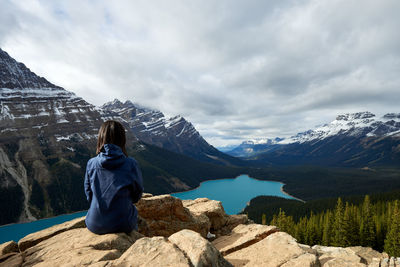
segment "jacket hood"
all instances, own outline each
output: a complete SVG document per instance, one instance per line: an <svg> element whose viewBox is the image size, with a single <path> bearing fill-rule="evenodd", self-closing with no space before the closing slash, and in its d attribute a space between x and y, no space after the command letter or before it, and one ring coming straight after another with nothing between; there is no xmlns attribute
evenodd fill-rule
<svg viewBox="0 0 400 267"><path fill-rule="evenodd" d="M121 148L119 146L112 144L105 144L102 149L98 156L100 157L100 164L103 168L108 169L112 169L117 168L123 164L124 164L126 157L123 153Z"/></svg>

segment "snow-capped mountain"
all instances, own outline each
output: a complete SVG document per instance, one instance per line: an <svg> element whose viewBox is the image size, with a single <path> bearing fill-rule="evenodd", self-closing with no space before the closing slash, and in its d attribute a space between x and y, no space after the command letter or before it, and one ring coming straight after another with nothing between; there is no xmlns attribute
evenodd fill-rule
<svg viewBox="0 0 400 267"><path fill-rule="evenodd" d="M222 153L207 143L191 123L181 116L167 117L160 111L150 109L134 103L127 101L123 103L117 99L115 100L104 104L101 109L116 116L119 116L127 122L132 132L143 142L150 144L176 152L184 154L200 160L217 163L225 163L237 160Z"/></svg>
<svg viewBox="0 0 400 267"><path fill-rule="evenodd" d="M290 138L281 141L279 144L302 143L326 139L326 138L338 135L342 135L358 137L373 137L396 136L400 136L400 114L392 113L387 114L377 120L375 115L369 112L360 112L358 113L346 114L337 116L335 120L330 123L305 132L300 133Z"/></svg>
<svg viewBox="0 0 400 267"><path fill-rule="evenodd" d="M192 124L179 115L168 119L162 112L156 110L152 110L133 103L130 100L123 103L117 99L116 100L104 104L101 108L105 110L117 113L121 117L128 122L130 127L141 140L151 143L155 139L176 137L177 138L183 138L192 139L193 142L197 139L203 139ZM156 143L160 142L158 139Z"/></svg>
<svg viewBox="0 0 400 267"><path fill-rule="evenodd" d="M81 140L95 138L98 130L98 126L101 121L99 117L99 113L95 106L88 103L73 93L53 84L31 72L25 65L16 61L12 58L4 51L0 49L0 108L1 112L0 117L0 131L9 137L21 134L21 132L27 131L34 135L46 132L51 137L51 141L57 142L75 137Z"/></svg>
<svg viewBox="0 0 400 267"><path fill-rule="evenodd" d="M247 142L246 150L242 150L241 157L248 157L273 164L312 164L335 165L345 166L386 164L390 165L395 164L400 164L400 114L394 113L389 113L379 118L369 112L360 112L358 113L346 114L337 116L332 122L298 134L289 138L259 145Z"/></svg>

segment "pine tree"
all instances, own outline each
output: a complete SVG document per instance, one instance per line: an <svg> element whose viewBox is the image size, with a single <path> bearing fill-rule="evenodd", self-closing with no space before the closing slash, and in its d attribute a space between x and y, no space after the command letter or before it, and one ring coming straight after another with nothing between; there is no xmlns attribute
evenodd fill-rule
<svg viewBox="0 0 400 267"><path fill-rule="evenodd" d="M394 203L393 211L391 215L391 221L388 233L387 233L384 246L385 251L391 256L396 257L400 257L400 213L399 202L397 199Z"/></svg>
<svg viewBox="0 0 400 267"><path fill-rule="evenodd" d="M375 246L376 234L376 229L372 207L370 201L370 199L368 195L366 195L363 203L361 212L360 237L361 244L362 246L371 247Z"/></svg>
<svg viewBox="0 0 400 267"><path fill-rule="evenodd" d="M334 218L332 213L329 209L325 214L324 219L323 229L322 242L323 245L328 246L332 244L333 234L333 230Z"/></svg>
<svg viewBox="0 0 400 267"><path fill-rule="evenodd" d="M316 224L317 224L316 220L316 216L311 212L310 218L307 220L306 233L306 244L311 245L309 246L315 245L318 241L317 231L317 227Z"/></svg>
<svg viewBox="0 0 400 267"><path fill-rule="evenodd" d="M360 242L358 242L358 237L359 227L357 221L357 215L356 210L354 206L350 206L348 202L346 202L343 218L343 242L342 246L349 246L356 245Z"/></svg>
<svg viewBox="0 0 400 267"><path fill-rule="evenodd" d="M295 228L296 230L295 234L295 238L297 239L299 243L306 243L307 227L307 221L308 221L307 217L302 217L297 224Z"/></svg>
<svg viewBox="0 0 400 267"><path fill-rule="evenodd" d="M338 198L337 204L335 210L334 220L333 229L333 237L332 244L335 246L344 246L345 242L344 240L345 232L343 219L344 215L344 210L343 203L341 199L342 198Z"/></svg>
<svg viewBox="0 0 400 267"><path fill-rule="evenodd" d="M274 225L278 227L281 231L286 232L292 235L295 235L295 224L292 216L286 216L285 212L281 209L280 210L277 216L275 214L271 222L271 225Z"/></svg>

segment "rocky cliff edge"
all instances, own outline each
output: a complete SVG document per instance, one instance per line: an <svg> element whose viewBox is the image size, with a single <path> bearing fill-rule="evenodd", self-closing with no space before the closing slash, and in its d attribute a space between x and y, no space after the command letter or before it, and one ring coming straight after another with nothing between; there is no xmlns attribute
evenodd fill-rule
<svg viewBox="0 0 400 267"><path fill-rule="evenodd" d="M181 266L190 267L260 266L300 267L313 266L331 267L356 266L393 267L400 266L400 259L391 258L385 253L381 253L365 247L351 247L347 248L316 246L312 247L298 243L293 237L273 226L255 224L248 220L246 215L226 215L220 202L203 198L183 201L169 195L154 196L147 194L136 205L142 218L138 232L96 235L86 229L83 217L31 234L21 239L18 244L12 241L0 245L0 266L95 266L99 267L114 266Z"/></svg>

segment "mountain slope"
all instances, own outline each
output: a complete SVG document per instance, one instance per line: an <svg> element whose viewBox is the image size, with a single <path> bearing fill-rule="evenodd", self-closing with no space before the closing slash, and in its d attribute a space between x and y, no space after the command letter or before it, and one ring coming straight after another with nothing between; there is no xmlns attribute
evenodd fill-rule
<svg viewBox="0 0 400 267"><path fill-rule="evenodd" d="M6 195L8 191L22 191L22 211L17 220L24 221L47 214L53 214L64 209L71 210L83 209L83 206L76 202L76 191L60 188L59 184L77 185L76 178L84 174L84 167L83 162L90 156L89 147L95 144L97 131L102 122L100 114L95 107L74 94L63 89L34 74L24 64L16 62L5 52L0 49L0 107L1 111L0 120L0 184L1 192ZM2 203L2 211L7 204L10 208L17 207L19 203Z"/></svg>
<svg viewBox="0 0 400 267"><path fill-rule="evenodd" d="M281 141L277 143L279 146L272 150L253 157L256 161L272 164L312 164L336 166L352 166L357 167L383 165L398 165L400 162L400 114L390 113L383 116L382 118L376 119L374 114L367 112L362 112L350 114L340 115L332 122Z"/></svg>
<svg viewBox="0 0 400 267"><path fill-rule="evenodd" d="M191 123L179 115L171 118L166 117L162 112L142 107L129 101L123 103L116 98L115 100L104 104L101 109L119 116L125 120L129 125L130 130L143 142L167 149L171 151L183 154L202 161L224 165L242 165L243 162L221 152L209 144L204 139Z"/></svg>

